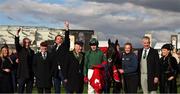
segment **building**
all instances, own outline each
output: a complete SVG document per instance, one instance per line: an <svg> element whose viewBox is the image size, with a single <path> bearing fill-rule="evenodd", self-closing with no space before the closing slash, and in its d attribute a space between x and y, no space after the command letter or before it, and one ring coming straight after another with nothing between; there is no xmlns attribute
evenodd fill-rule
<svg viewBox="0 0 180 94"><path fill-rule="evenodd" d="M154 49L160 50L163 45L169 43L167 44L172 44L174 47L175 51L179 50L180 48L180 34L179 33L176 35L171 35L171 39L170 39L165 42L159 42L155 43Z"/></svg>
<svg viewBox="0 0 180 94"><path fill-rule="evenodd" d="M54 40L55 36L59 34L63 36L64 36L64 29L51 28L40 26L26 26L10 25L0 25L0 45L5 44L5 43L9 45L13 48L14 48L14 38L18 29L21 28L22 28L22 32L20 34L20 40L21 42L23 38L26 37L30 38L32 42L32 46L33 48L37 48L39 47L41 42L47 40L45 41L49 41L50 45L52 45L54 44ZM71 45L70 50L72 50L74 46L74 42L78 40L83 41L85 44L84 49L87 50L88 48L88 43L92 36L93 34L94 36L94 31L92 30L72 30L74 29L70 30L70 42L71 40L70 47Z"/></svg>

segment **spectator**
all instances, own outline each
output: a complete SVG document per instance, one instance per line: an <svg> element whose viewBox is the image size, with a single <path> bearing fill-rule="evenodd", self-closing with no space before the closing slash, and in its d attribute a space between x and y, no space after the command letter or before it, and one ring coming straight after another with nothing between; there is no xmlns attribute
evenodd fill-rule
<svg viewBox="0 0 180 94"><path fill-rule="evenodd" d="M124 47L124 51L122 55L122 68L124 72L124 77L123 77L124 79L125 93L137 93L138 85L139 85L139 81L138 66L138 62L137 57L133 51L132 44L130 43L125 43Z"/></svg>
<svg viewBox="0 0 180 94"><path fill-rule="evenodd" d="M32 67L33 65L33 60L34 52L30 47L31 42L29 38L24 38L23 41L23 45L20 45L19 40L19 34L21 30L20 28L17 32L16 36L15 37L15 45L17 53L19 63L18 64L17 75L19 88L18 86L18 92L20 93L24 93L25 86L26 84L26 93L32 93L34 79L34 75Z"/></svg>
<svg viewBox="0 0 180 94"><path fill-rule="evenodd" d="M61 88L61 81L64 85L67 92L67 90L65 85L67 82L67 59L68 59L67 55L69 51L70 47L69 31L69 23L67 22L65 22L65 37L63 41L63 37L61 35L57 35L55 38L55 44L51 52L52 52L52 58L53 56L52 60L53 64L52 65L52 72L54 84L55 89L55 93L60 93L61 91L60 92Z"/></svg>
<svg viewBox="0 0 180 94"><path fill-rule="evenodd" d="M160 70L160 93L177 93L177 89L176 80L178 69L177 62L176 58L172 56L171 52L173 48L173 45L169 44L164 44L166 45L163 45L161 49L162 53L162 56L160 60L160 67L161 65Z"/></svg>
<svg viewBox="0 0 180 94"><path fill-rule="evenodd" d="M142 39L143 48L138 51L138 55L139 67L141 83L141 88L142 86L143 93L151 93L153 94L157 92L158 85L159 79L159 56L158 51L150 47L150 38L146 36Z"/></svg>
<svg viewBox="0 0 180 94"><path fill-rule="evenodd" d="M78 42L75 42L74 50L70 52L68 58L69 58L68 61L69 59L68 64L68 71L69 69L67 76L68 79L67 84L68 91L71 93L83 93L83 88L84 84L83 86L84 83L83 78L84 78L83 74L84 60L84 54L80 51L82 51L83 43L80 41L76 41Z"/></svg>
<svg viewBox="0 0 180 94"><path fill-rule="evenodd" d="M15 92L13 90L13 84L12 80L13 82L12 75L12 65L13 63L10 57L9 53L9 49L7 45L3 45L5 46L1 47L0 58L0 93L11 93Z"/></svg>
<svg viewBox="0 0 180 94"><path fill-rule="evenodd" d="M52 80L51 71L51 65L52 65L50 53L48 52L47 51L48 44L45 42L41 42L40 47L40 52L36 53L34 57L33 64L34 73L36 78L36 84L38 92L39 93L51 93Z"/></svg>

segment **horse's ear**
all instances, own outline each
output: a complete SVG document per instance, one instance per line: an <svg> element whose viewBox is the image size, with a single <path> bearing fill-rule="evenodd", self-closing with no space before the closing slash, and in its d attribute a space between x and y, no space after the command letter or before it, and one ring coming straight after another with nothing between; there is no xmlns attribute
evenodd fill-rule
<svg viewBox="0 0 180 94"><path fill-rule="evenodd" d="M111 43L111 40L109 38L108 40L108 45L112 44Z"/></svg>
<svg viewBox="0 0 180 94"><path fill-rule="evenodd" d="M118 45L118 40L116 38L115 45Z"/></svg>

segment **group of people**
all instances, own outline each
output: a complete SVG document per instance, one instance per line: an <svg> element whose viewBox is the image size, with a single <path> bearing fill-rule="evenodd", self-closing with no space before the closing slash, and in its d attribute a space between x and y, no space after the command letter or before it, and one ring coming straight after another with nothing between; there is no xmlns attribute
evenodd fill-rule
<svg viewBox="0 0 180 94"><path fill-rule="evenodd" d="M150 93L155 94L159 88L161 93L177 93L177 89L176 80L178 72L178 63L176 59L172 56L171 51L173 50L173 46L171 44L167 44L163 45L161 49L162 53L162 57L160 59L159 56L158 51L150 47L150 38L145 36L142 39L143 48L139 49L137 55L133 51L133 47L131 43L124 43L124 50L120 51L118 42L114 49L116 56L116 60L108 56L111 53L108 53L109 47L106 51L102 51L98 46L98 40L94 38L91 39L89 43L91 49L83 53L83 42L79 41L75 42L74 51L69 51L70 46L69 31L69 23L65 21L65 38L61 35L57 35L55 38L55 44L49 52L48 47L48 43L45 41L40 43L40 48L39 52L35 53L30 47L31 42L29 38L24 38L21 46L19 39L19 34L21 31L21 29L18 30L15 39L16 54L10 55L8 45L4 45L1 49L0 56L0 93L11 93L15 92L14 87L18 87L17 92L20 93L32 93L34 81L36 86L39 93L50 93L53 85L56 93L61 93L61 87L64 86L66 93L83 93L85 83L89 84L88 85L87 93L103 93L101 92L110 93L110 87L113 85L113 93L119 93L122 88L124 89L125 93L137 93L139 85L141 86L143 93ZM111 81L107 81L106 77L107 78L112 78ZM12 78L17 78L18 86L15 82L17 81Z"/></svg>

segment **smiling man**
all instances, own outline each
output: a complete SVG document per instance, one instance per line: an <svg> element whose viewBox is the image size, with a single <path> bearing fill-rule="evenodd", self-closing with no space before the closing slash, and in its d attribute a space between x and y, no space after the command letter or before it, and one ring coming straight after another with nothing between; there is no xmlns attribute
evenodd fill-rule
<svg viewBox="0 0 180 94"><path fill-rule="evenodd" d="M138 55L139 67L140 74L141 84L142 89L144 94L148 93L155 94L157 90L159 79L159 61L160 63L158 51L150 47L150 38L146 36L144 36L142 40L142 42L143 48L138 51Z"/></svg>

